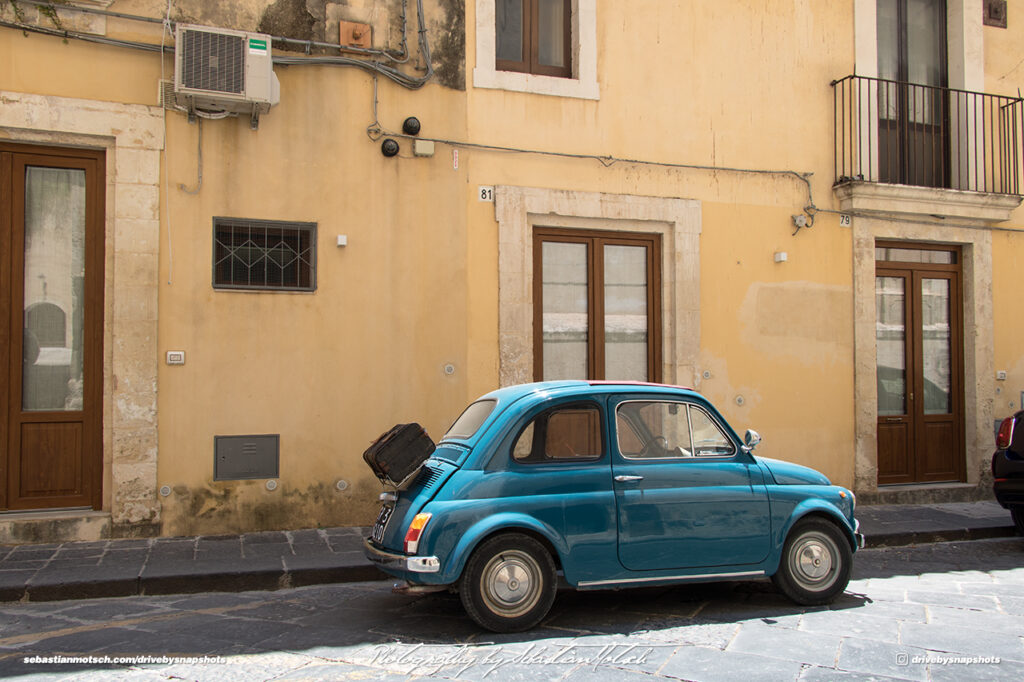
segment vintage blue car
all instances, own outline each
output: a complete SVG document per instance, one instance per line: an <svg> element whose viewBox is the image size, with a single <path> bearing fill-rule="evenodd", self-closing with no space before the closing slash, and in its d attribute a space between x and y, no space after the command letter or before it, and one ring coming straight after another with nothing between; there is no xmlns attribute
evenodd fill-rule
<svg viewBox="0 0 1024 682"><path fill-rule="evenodd" d="M561 381L511 386L483 396L464 410L405 489L383 492L381 512L364 549L367 557L387 573L405 580L411 590L456 589L468 614L482 627L501 632L526 630L544 619L554 601L559 572L574 589L604 589L771 576L777 588L799 604L825 604L844 591L849 579L853 552L864 544L854 517L855 495L810 468L752 455L760 436L749 430L743 443L709 401L691 389L640 383Z"/></svg>

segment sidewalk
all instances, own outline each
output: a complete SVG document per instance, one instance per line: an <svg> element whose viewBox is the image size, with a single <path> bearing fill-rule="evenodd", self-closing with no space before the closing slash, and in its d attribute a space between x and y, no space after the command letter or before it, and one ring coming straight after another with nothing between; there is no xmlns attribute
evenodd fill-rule
<svg viewBox="0 0 1024 682"><path fill-rule="evenodd" d="M269 590L310 585L374 580L387 578L362 556L362 538L369 533L367 528L333 528L249 533L239 535L117 540L40 545L0 546L0 601L36 601L215 591ZM993 501L928 505L886 505L858 507L857 514L869 548L934 542L1012 536L1015 532L1008 512Z"/></svg>

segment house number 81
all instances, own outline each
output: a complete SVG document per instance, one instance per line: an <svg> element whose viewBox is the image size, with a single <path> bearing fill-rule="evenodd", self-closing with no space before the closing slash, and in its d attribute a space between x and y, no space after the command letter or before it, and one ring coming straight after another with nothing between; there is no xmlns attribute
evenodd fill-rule
<svg viewBox="0 0 1024 682"><path fill-rule="evenodd" d="M482 202L494 202L494 186L479 186L478 191L478 200Z"/></svg>

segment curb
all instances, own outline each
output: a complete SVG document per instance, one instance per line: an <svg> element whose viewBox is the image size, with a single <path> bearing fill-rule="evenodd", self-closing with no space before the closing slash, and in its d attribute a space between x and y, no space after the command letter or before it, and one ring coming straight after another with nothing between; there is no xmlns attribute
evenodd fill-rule
<svg viewBox="0 0 1024 682"><path fill-rule="evenodd" d="M866 536L865 545L866 549L907 546L942 542L965 541L997 538L1012 537L1017 535L1016 528L1011 525L990 527L953 529L930 531L918 531L877 534Z"/></svg>
<svg viewBox="0 0 1024 682"><path fill-rule="evenodd" d="M372 564L364 562L330 566L276 567L253 565L246 567L213 566L202 568L190 563L171 562L157 568L149 567L140 575L85 579L70 570L43 582L0 586L0 602L34 602L155 595L190 594L205 592L269 591L316 585L382 580L390 578ZM1002 526L873 534L866 537L865 548L887 548L945 542L1017 537L1015 526Z"/></svg>
<svg viewBox="0 0 1024 682"><path fill-rule="evenodd" d="M141 576L129 579L89 580L68 580L50 581L16 587L0 587L0 602L36 602L155 595L188 594L207 592L269 591L314 585L382 580L388 577L371 564L362 565L302 568L290 571L240 568L214 568L207 571L188 570L170 571L160 575Z"/></svg>

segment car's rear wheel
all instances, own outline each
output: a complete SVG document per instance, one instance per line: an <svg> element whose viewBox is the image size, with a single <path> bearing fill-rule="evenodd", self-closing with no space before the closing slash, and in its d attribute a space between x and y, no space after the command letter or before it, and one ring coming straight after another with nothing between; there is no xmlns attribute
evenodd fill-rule
<svg viewBox="0 0 1024 682"><path fill-rule="evenodd" d="M518 533L507 533L487 539L474 551L466 565L460 586L460 597L467 614L480 626L496 632L515 632L529 629L541 621L549 611L556 593L556 567L548 550L534 538Z"/></svg>
<svg viewBox="0 0 1024 682"><path fill-rule="evenodd" d="M796 603L804 605L818 605L828 603L844 591L848 583L852 562L852 552L848 541L834 524L820 518L811 518L798 522L789 533L784 545L779 569L771 578L777 588Z"/></svg>
<svg viewBox="0 0 1024 682"><path fill-rule="evenodd" d="M1018 534L1024 535L1024 506L1015 506L1010 509L1012 518L1016 527Z"/></svg>

